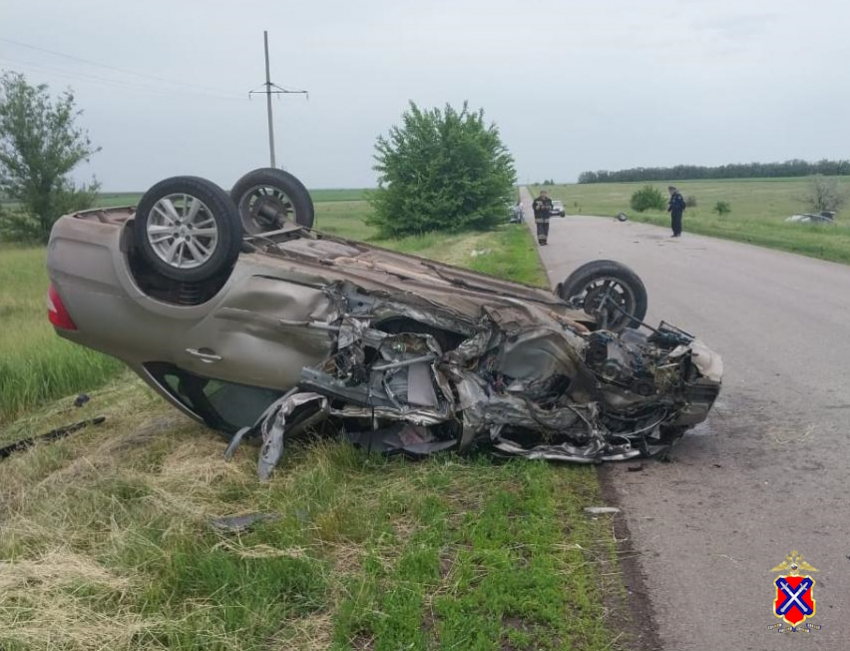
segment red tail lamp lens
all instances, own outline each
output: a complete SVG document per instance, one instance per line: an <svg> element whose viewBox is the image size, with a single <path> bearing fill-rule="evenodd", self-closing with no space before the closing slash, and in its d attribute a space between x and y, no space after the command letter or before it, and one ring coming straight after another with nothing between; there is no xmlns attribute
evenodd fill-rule
<svg viewBox="0 0 850 651"><path fill-rule="evenodd" d="M51 324L56 327L67 330L76 330L77 327L68 313L53 285L51 284L48 291L47 303L48 311L48 317Z"/></svg>

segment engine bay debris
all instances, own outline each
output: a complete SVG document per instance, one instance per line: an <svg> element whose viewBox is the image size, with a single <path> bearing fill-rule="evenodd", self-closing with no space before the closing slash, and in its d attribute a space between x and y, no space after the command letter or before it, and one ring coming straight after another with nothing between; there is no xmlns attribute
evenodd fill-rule
<svg viewBox="0 0 850 651"><path fill-rule="evenodd" d="M484 304L477 319L445 307L428 312L389 294L368 293L342 281L324 288L332 307L325 322L304 324L333 338L332 354L319 364L302 368L300 383L272 404L253 426L237 432L227 454L246 436L262 437L258 469L260 479L269 479L283 452L285 440L310 427L325 425L364 450L417 458L443 450L490 449L494 454L577 463L596 463L654 456L666 451L689 427L704 420L719 392L722 374L721 358L688 333L663 322L656 328L591 331L586 325L532 302L496 300Z"/></svg>

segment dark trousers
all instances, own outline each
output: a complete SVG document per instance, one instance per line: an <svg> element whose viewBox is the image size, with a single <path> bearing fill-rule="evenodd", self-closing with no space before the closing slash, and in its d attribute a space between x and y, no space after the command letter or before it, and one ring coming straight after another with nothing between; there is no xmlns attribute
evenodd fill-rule
<svg viewBox="0 0 850 651"><path fill-rule="evenodd" d="M543 220L536 220L537 237L539 241L544 241L548 240L549 224L549 219Z"/></svg>
<svg viewBox="0 0 850 651"><path fill-rule="evenodd" d="M671 224L672 230L674 235L680 235L682 231L682 220L683 212L671 212Z"/></svg>

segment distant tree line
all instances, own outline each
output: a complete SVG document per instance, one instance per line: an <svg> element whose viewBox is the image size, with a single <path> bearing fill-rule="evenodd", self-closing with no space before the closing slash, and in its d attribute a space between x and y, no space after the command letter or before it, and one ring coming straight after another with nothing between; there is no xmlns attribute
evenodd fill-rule
<svg viewBox="0 0 850 651"><path fill-rule="evenodd" d="M747 178L769 178L800 177L819 174L825 176L850 175L850 160L833 161L824 159L814 163L798 159L782 162L764 163L732 164L714 167L691 165L680 165L672 167L641 167L616 171L587 171L580 174L578 180L580 184L615 182L684 180Z"/></svg>

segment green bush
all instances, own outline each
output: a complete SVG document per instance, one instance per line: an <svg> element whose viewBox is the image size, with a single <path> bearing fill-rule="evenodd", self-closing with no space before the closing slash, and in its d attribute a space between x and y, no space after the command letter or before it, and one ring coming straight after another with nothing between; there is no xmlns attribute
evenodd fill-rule
<svg viewBox="0 0 850 651"><path fill-rule="evenodd" d="M686 207L696 207L698 204L697 197L694 195L692 195L687 197L686 202Z"/></svg>
<svg viewBox="0 0 850 651"><path fill-rule="evenodd" d="M647 210L665 210L667 205L664 197L658 189L652 186L647 185L634 193L631 198L630 203L632 209L638 212L643 212Z"/></svg>
<svg viewBox="0 0 850 651"><path fill-rule="evenodd" d="M724 201L718 201L715 205L713 211L717 213L721 217L731 212L731 206L728 202Z"/></svg>
<svg viewBox="0 0 850 651"><path fill-rule="evenodd" d="M377 227L384 238L442 230L487 229L507 220L506 204L514 197L516 178L513 159L501 140L496 125L485 125L482 111L470 112L465 102L460 112L447 105L443 111L436 109L422 111L411 101L410 110L404 113L402 126L393 126L387 137L378 137L375 169L379 175L379 188L368 198L375 211L369 222Z"/></svg>

